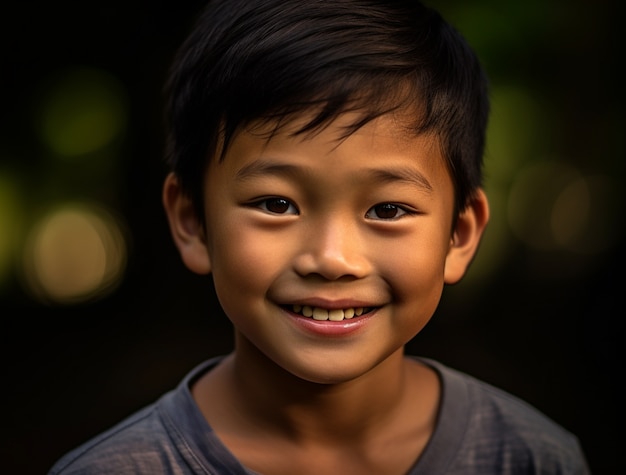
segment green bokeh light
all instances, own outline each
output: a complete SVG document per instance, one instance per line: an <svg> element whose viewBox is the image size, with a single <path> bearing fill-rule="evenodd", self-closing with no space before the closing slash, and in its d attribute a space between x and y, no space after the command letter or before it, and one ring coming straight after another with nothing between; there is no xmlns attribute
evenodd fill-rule
<svg viewBox="0 0 626 475"><path fill-rule="evenodd" d="M545 119L548 114L533 97L530 91L522 87L510 86L502 86L493 88L491 106L492 110L488 129L485 162L487 178L490 182L497 183L509 184L514 176L526 163L535 159L537 154L545 154L546 145L543 140L548 125Z"/></svg>
<svg viewBox="0 0 626 475"><path fill-rule="evenodd" d="M127 109L124 90L116 79L106 72L92 69L78 68L67 72L51 84L41 106L40 119L40 132L44 143L61 157L78 157L102 148L112 142L124 129L127 123Z"/></svg>
<svg viewBox="0 0 626 475"><path fill-rule="evenodd" d="M545 147L541 139L545 125L542 119L545 115L528 90L520 86L494 86L492 93L492 114L487 133L485 164L485 189L490 205L490 221L483 237L480 250L464 281L478 282L485 276L498 270L499 266L506 265L506 258L515 247L511 244L515 238L508 224L507 213L509 187L521 169L530 161L534 160L537 153Z"/></svg>

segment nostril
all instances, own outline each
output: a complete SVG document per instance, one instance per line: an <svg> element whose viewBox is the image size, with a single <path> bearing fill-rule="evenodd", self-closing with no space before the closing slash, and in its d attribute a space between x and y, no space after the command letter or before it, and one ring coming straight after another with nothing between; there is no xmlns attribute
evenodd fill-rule
<svg viewBox="0 0 626 475"><path fill-rule="evenodd" d="M294 268L297 274L303 277L317 277L325 281L352 280L364 277L368 274L370 266L364 258L360 256L354 256L349 259L341 256L325 254L319 255L307 254L295 259Z"/></svg>
<svg viewBox="0 0 626 475"><path fill-rule="evenodd" d="M321 220L311 220L302 237L299 253L294 256L294 267L297 273L302 276L317 275L328 281L335 281L342 278L360 278L367 275L371 266L364 249L367 245L359 230L359 225L349 216L344 213L338 213Z"/></svg>

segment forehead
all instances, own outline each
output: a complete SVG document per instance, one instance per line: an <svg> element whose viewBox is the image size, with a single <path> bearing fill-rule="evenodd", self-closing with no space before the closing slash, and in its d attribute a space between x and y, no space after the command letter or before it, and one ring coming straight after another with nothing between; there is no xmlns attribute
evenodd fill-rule
<svg viewBox="0 0 626 475"><path fill-rule="evenodd" d="M344 112L331 120L319 123L320 111L314 110L307 112L277 119L259 119L247 124L235 135L235 139L241 135L261 141L265 141L268 146L272 141L283 140L289 140L294 142L319 141L338 146L353 136L371 143L386 142L394 148L402 148L413 146L418 142L426 147L441 146L440 138L432 131L426 132L419 129L419 123L414 114L409 114L405 112L389 112L373 118L357 111L351 112Z"/></svg>
<svg viewBox="0 0 626 475"><path fill-rule="evenodd" d="M359 184L359 176L381 177L384 183L390 177L425 177L421 182L440 190L452 190L452 181L447 164L442 155L439 137L431 132L416 133L410 126L410 122L399 114L387 114L374 119L354 130L353 124L359 119L356 113L345 113L328 124L313 130L300 132L310 119L307 115L281 122L260 120L250 124L235 135L226 152L223 161L211 160L208 172L211 186L220 185L246 177L245 183L250 183L250 178L258 178L279 172L284 175L305 177L329 184Z"/></svg>

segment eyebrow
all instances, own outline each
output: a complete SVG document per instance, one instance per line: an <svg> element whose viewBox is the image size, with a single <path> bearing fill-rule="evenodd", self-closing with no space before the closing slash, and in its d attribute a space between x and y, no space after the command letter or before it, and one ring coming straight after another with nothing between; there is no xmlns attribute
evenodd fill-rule
<svg viewBox="0 0 626 475"><path fill-rule="evenodd" d="M243 166L240 170L237 171L235 179L239 181L244 181L248 179L267 175L288 176L295 176L303 173L303 168L291 164L281 163L260 159Z"/></svg>
<svg viewBox="0 0 626 475"><path fill-rule="evenodd" d="M366 169L365 176L372 181L386 183L396 183L400 182L415 186L429 193L433 191L433 187L424 175L416 170L408 168L395 167L393 168L382 168ZM308 174L305 168L287 163L279 163L267 160L259 159L244 166L237 171L235 179L241 181L257 177L271 175L292 177L301 176L304 174Z"/></svg>
<svg viewBox="0 0 626 475"><path fill-rule="evenodd" d="M368 170L368 174L372 177L373 180L387 183L393 183L402 182L423 189L428 192L433 192L433 187L423 174L416 170L408 168L386 168L384 169L374 169Z"/></svg>

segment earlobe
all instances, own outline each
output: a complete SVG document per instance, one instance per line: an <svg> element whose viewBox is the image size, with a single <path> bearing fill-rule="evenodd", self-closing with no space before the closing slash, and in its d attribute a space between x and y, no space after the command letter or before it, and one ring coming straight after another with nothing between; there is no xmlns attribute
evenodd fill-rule
<svg viewBox="0 0 626 475"><path fill-rule="evenodd" d="M451 238L450 247L446 259L444 273L444 280L446 284L453 284L457 282L462 278L475 255L481 240L483 232L489 220L489 207L487 198L483 190L479 189L469 204L459 215Z"/></svg>
<svg viewBox="0 0 626 475"><path fill-rule="evenodd" d="M175 174L171 173L165 179L162 198L165 210L174 242L186 267L193 272L199 274L208 274L211 270L210 259L204 231L191 200L183 191Z"/></svg>

